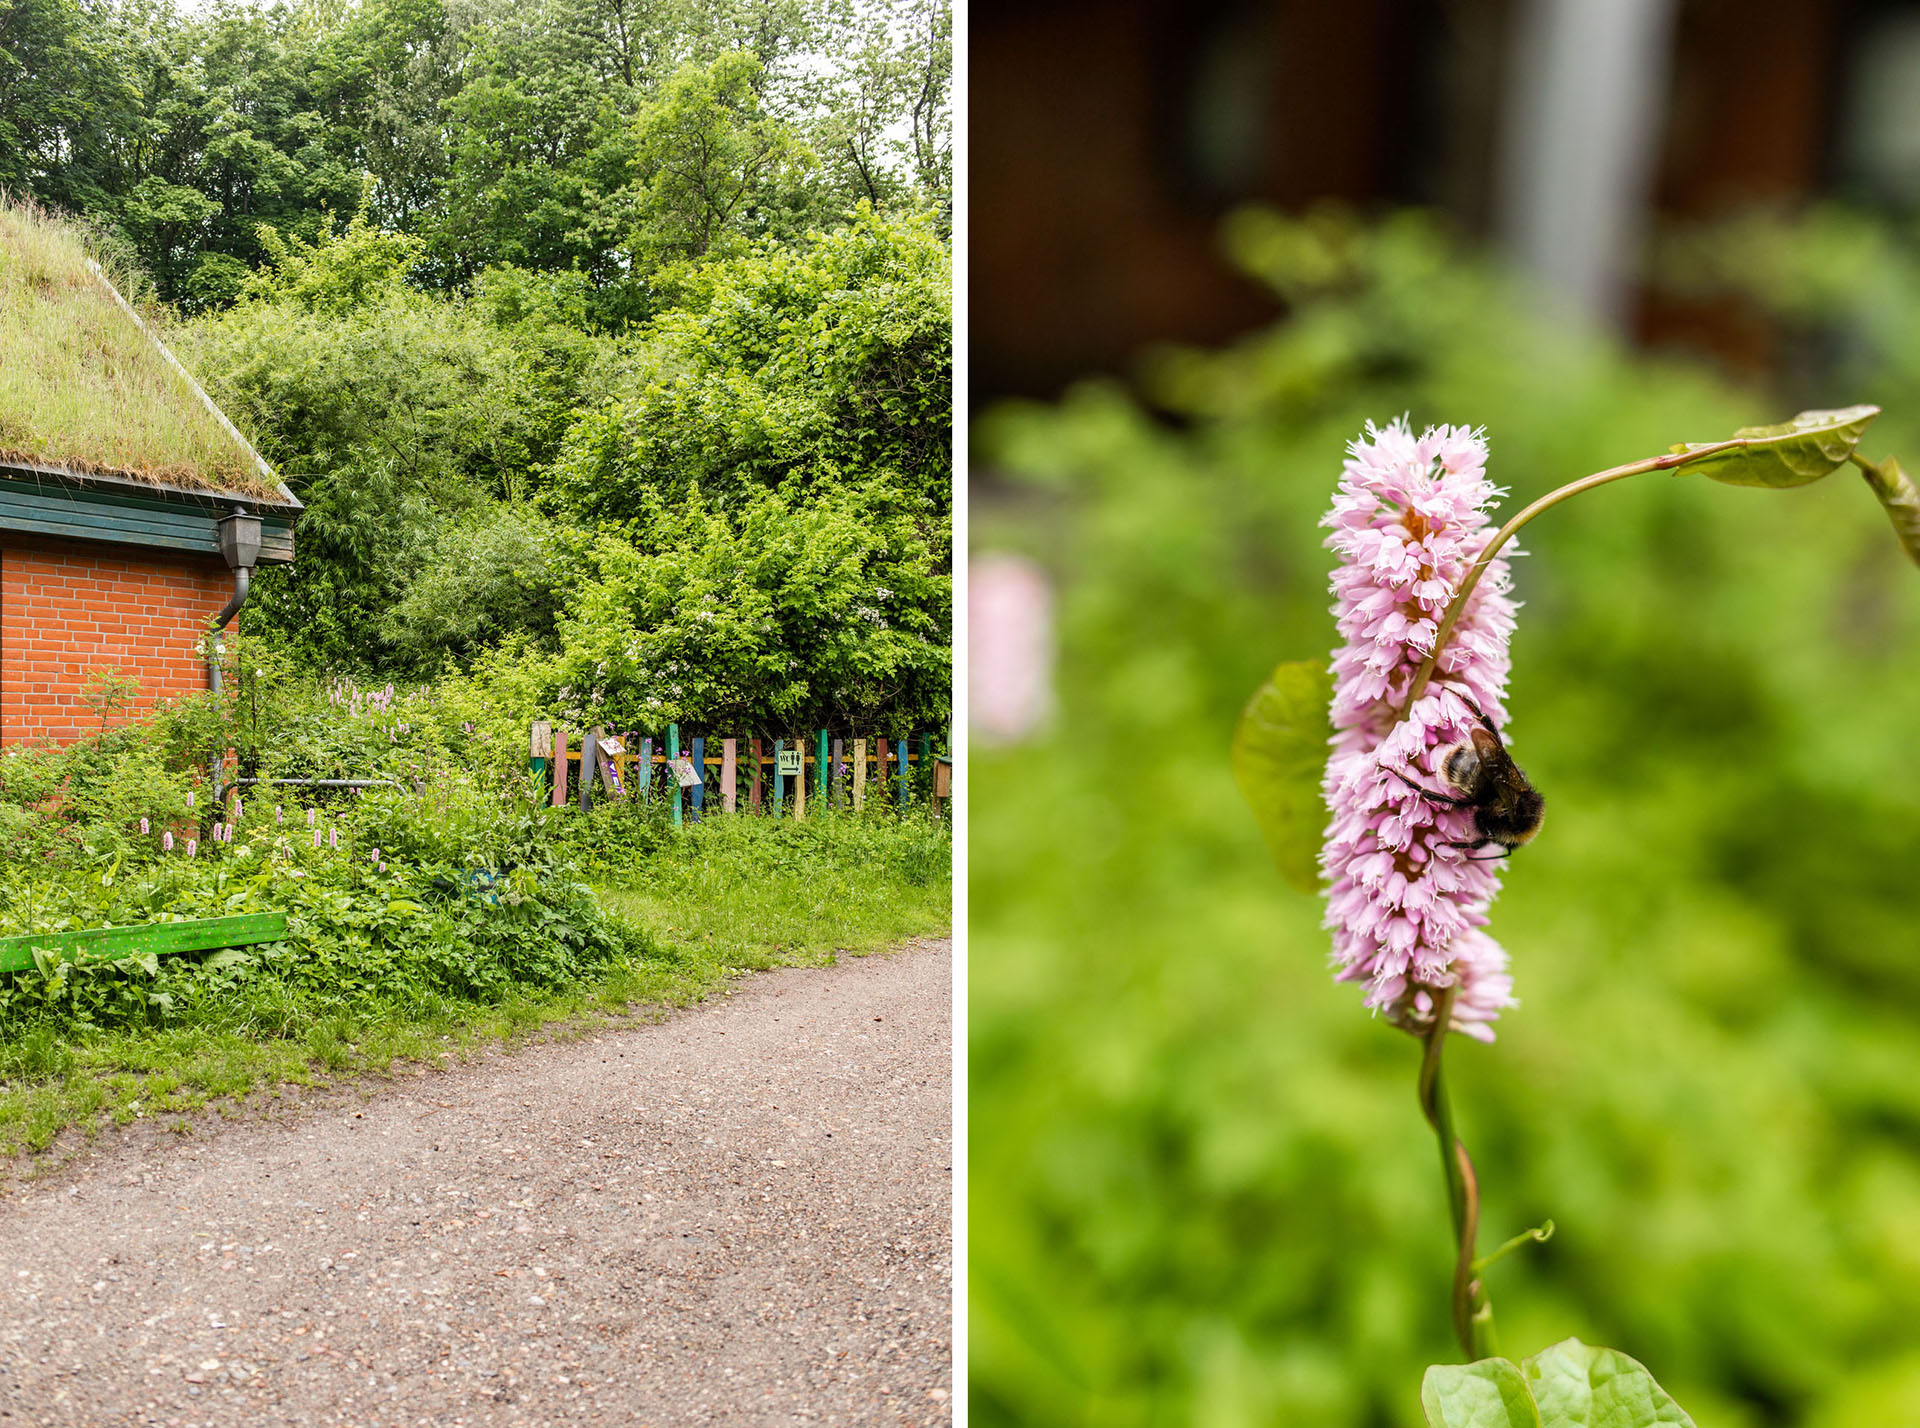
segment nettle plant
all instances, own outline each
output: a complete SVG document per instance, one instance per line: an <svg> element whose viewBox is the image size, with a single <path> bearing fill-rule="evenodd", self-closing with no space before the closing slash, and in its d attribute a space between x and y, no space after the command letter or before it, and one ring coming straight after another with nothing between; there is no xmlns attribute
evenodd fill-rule
<svg viewBox="0 0 1920 1428"><path fill-rule="evenodd" d="M1552 1234L1551 1221L1479 1256L1480 1197L1473 1163L1456 1132L1443 1074L1443 1046L1450 1031L1492 1042L1492 1024L1514 1001L1506 951L1486 932L1503 860L1540 830L1545 802L1505 750L1506 692L1515 608L1504 547L1529 520L1567 499L1619 479L1661 471L1748 487L1791 488L1816 482L1851 464L1865 476L1909 555L1920 564L1920 494L1893 458L1872 464L1856 450L1877 406L1815 412L1604 470L1549 492L1495 529L1488 513L1501 492L1487 479L1485 438L1464 427L1435 427L1416 438L1401 420L1352 444L1327 524L1340 645L1329 663L1283 662L1247 705L1234 738L1234 771L1282 871L1302 891L1324 891L1337 979L1361 984L1367 1007L1424 1043L1416 1090L1438 1141L1455 1239L1450 1318L1466 1363L1429 1368L1421 1403L1434 1428L1625 1428L1692 1423L1642 1366L1624 1354L1567 1340L1518 1363L1499 1356L1484 1270L1511 1251Z"/></svg>

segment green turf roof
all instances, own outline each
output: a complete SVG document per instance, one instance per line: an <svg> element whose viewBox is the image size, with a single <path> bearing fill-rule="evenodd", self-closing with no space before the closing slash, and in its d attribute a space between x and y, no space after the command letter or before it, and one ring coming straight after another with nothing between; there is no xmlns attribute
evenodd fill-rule
<svg viewBox="0 0 1920 1428"><path fill-rule="evenodd" d="M282 504L290 498L248 444L226 425L92 263L80 230L33 207L0 199L0 462L57 468L83 475L105 475L194 490L228 492Z"/></svg>

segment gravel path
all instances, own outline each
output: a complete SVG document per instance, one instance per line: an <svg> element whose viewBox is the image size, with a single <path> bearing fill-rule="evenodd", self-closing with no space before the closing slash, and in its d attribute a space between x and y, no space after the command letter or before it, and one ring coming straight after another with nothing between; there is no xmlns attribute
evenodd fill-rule
<svg viewBox="0 0 1920 1428"><path fill-rule="evenodd" d="M824 969L762 973L729 997L671 1018L383 1084L369 1096L174 1140L120 1139L0 1201L0 1424L654 1425L933 1424L951 1421L951 943L942 939Z"/></svg>

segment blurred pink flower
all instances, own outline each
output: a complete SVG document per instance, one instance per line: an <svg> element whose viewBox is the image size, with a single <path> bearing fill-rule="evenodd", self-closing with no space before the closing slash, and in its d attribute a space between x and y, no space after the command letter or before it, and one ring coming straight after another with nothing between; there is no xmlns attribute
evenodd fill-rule
<svg viewBox="0 0 1920 1428"><path fill-rule="evenodd" d="M969 565L968 617L969 662L968 695L971 730L988 742L1014 742L1044 728L1053 710L1053 666L1052 595L1046 576L1030 560L1007 554L987 554L974 558Z"/></svg>
<svg viewBox="0 0 1920 1428"><path fill-rule="evenodd" d="M162 842L163 850L168 851L172 851L174 844L174 835L170 830L162 833Z"/></svg>
<svg viewBox="0 0 1920 1428"><path fill-rule="evenodd" d="M317 849L321 846L322 838L320 830L316 828L312 830L312 836L313 846Z"/></svg>
<svg viewBox="0 0 1920 1428"><path fill-rule="evenodd" d="M1433 427L1417 439L1400 420L1353 443L1327 524L1327 544L1341 557L1332 579L1338 628L1345 641L1332 658L1334 739L1323 785L1331 815L1321 862L1330 884L1327 917L1339 979L1364 983L1367 1004L1413 1032L1431 1026L1438 990L1459 983L1451 1019L1456 1030L1486 1041L1499 1010L1514 1004L1505 951L1481 930L1500 884L1497 861L1456 846L1474 839L1473 813L1424 798L1391 770L1428 789L1442 790L1434 752L1468 739L1476 723L1468 698L1504 731L1509 638L1515 622L1507 561L1496 558L1476 588L1421 699L1400 719L1399 709L1431 645L1445 608L1493 528L1486 512L1501 492L1485 479L1486 443L1466 427Z"/></svg>
<svg viewBox="0 0 1920 1428"><path fill-rule="evenodd" d="M139 821L139 829L141 834L145 835L149 833L149 821L146 817L142 817Z"/></svg>
<svg viewBox="0 0 1920 1428"><path fill-rule="evenodd" d="M317 809L311 808L307 811L306 818L307 826L314 827L316 823L317 813Z"/></svg>
<svg viewBox="0 0 1920 1428"><path fill-rule="evenodd" d="M190 809L195 807L195 794L190 790L186 795L186 806Z"/></svg>
<svg viewBox="0 0 1920 1428"><path fill-rule="evenodd" d="M186 845L186 853L189 858L196 857L198 844L196 839L188 838Z"/></svg>

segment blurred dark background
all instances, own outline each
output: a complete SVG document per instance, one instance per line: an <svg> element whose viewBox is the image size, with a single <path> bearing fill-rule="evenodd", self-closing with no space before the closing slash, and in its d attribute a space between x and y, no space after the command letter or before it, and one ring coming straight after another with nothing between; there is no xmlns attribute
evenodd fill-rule
<svg viewBox="0 0 1920 1428"><path fill-rule="evenodd" d="M971 1422L981 1425L1413 1428L1423 1366L1447 1357L1448 1225L1433 1144L1412 1094L1419 1049L1330 979L1321 903L1280 882L1227 769L1235 717L1277 660L1323 657L1333 643L1321 527L1346 446L1369 420L1484 425L1509 509L1579 475L1810 407L1883 404L1863 449L1920 459L1920 5L1757 0L1354 0L1309 4L1040 3L973 7L971 124L970 1233ZM1508 865L1490 929L1512 953L1518 998L1491 1047L1453 1043L1448 1070L1486 1197L1483 1247L1551 1216L1560 1233L1489 1273L1504 1346L1521 1356L1571 1334L1642 1358L1705 1428L1833 1428L1920 1423L1920 582L1863 482L1850 471L1787 493L1643 476L1557 507L1525 532L1508 737L1549 806L1546 831Z"/></svg>
<svg viewBox="0 0 1920 1428"><path fill-rule="evenodd" d="M1768 334L1730 312L1649 292L1637 273L1643 243L1656 229L1829 194L1901 212L1920 202L1920 5L1779 0L1333 0L1293 4L1218 0L981 0L970 12L972 400L1053 395L1086 372L1124 372L1145 343L1215 343L1251 330L1275 315L1273 296L1227 263L1217 238L1221 215L1246 202L1296 209L1333 199L1365 209L1419 204L1505 253L1576 307L1647 343L1690 342L1749 368L1771 360Z"/></svg>

